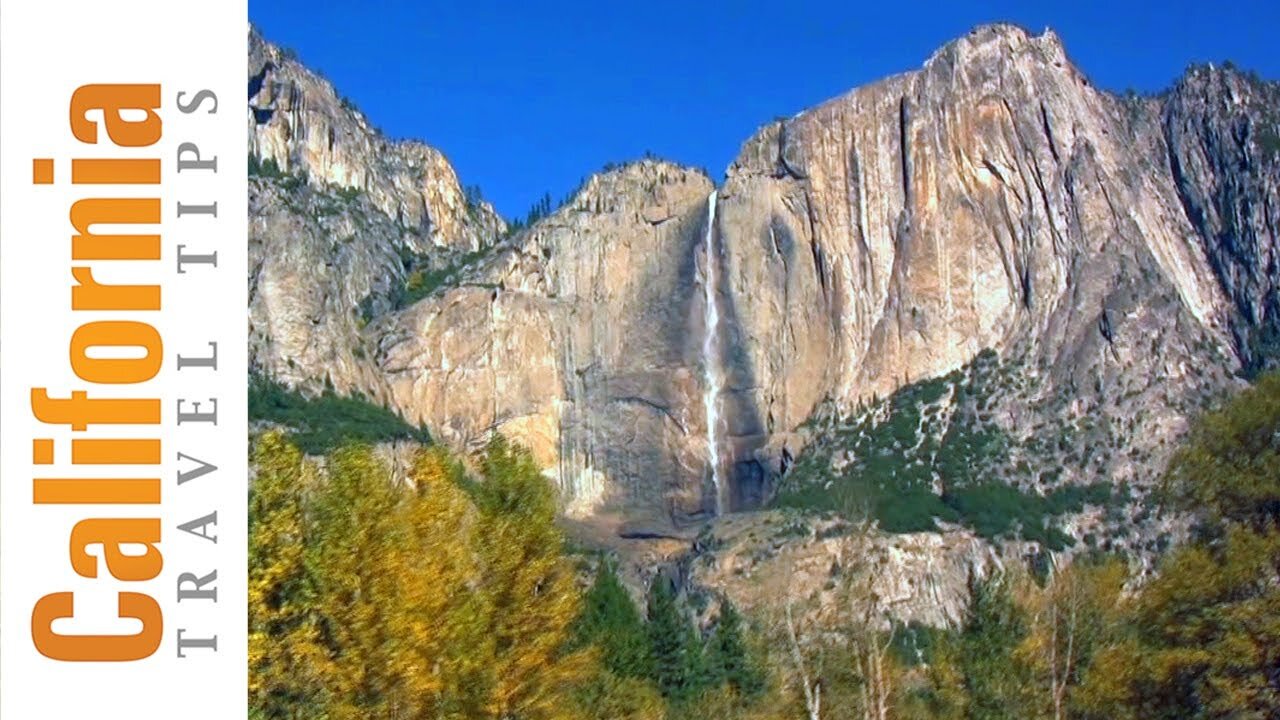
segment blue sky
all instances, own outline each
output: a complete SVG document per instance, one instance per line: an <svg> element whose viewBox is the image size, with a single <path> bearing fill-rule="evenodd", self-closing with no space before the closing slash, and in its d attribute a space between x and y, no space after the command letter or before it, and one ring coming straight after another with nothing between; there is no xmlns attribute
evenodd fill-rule
<svg viewBox="0 0 1280 720"><path fill-rule="evenodd" d="M1270 79L1280 79L1279 2L1105 2L1033 3L902 0L867 3L793 0L597 2L463 0L459 2L250 0L250 17L269 40L293 48L305 63L324 74L390 136L418 138L445 151L465 184L477 184L505 216L520 216L547 191L557 200L605 163L632 159L648 151L685 164L705 167L717 179L756 127L889 74L918 67L934 49L979 23L1008 20L1038 31L1049 25L1060 33L1072 58L1100 87L1155 92L1170 85L1190 62L1231 60Z"/></svg>

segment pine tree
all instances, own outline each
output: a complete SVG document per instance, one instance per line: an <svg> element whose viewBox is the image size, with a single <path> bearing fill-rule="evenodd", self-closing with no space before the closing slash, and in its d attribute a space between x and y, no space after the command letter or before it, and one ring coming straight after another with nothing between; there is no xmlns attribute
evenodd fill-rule
<svg viewBox="0 0 1280 720"><path fill-rule="evenodd" d="M575 644L580 647L593 645L599 648L604 667L621 678L649 678L652 674L652 659L644 623L636 605L618 577L613 563L606 561L600 564L592 585L584 597L582 613L575 626Z"/></svg>
<svg viewBox="0 0 1280 720"><path fill-rule="evenodd" d="M1025 683L1016 670L1015 650L1028 634L1025 613L1014 603L1010 579L1004 574L972 582L970 604L959 641L960 653L958 659L967 692L967 717L973 720L1018 720L1026 716L1022 711Z"/></svg>
<svg viewBox="0 0 1280 720"><path fill-rule="evenodd" d="M690 620L680 607L672 584L666 578L658 577L650 584L647 606L647 628L653 665L653 679L664 696L670 700L681 701L691 699L703 688L705 678L701 643Z"/></svg>
<svg viewBox="0 0 1280 720"><path fill-rule="evenodd" d="M720 613L707 648L707 682L712 686L727 685L740 695L755 695L761 690L763 679L751 661L743 636L742 619L732 602L726 599L721 603Z"/></svg>

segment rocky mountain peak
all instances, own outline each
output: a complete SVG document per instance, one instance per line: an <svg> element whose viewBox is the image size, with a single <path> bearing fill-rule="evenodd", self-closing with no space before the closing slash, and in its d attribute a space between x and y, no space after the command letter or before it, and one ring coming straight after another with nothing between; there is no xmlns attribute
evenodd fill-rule
<svg viewBox="0 0 1280 720"><path fill-rule="evenodd" d="M937 65L952 67L975 63L990 63L999 65L1031 63L1041 63L1065 68L1069 66L1065 48L1059 36L1051 28L1046 28L1038 35L1018 25L1010 23L990 23L976 26L965 34L945 44L932 54L924 64L925 68Z"/></svg>
<svg viewBox="0 0 1280 720"><path fill-rule="evenodd" d="M248 113L250 154L278 172L300 176L308 183L360 191L368 195L376 207L397 222L425 236L431 245L457 250L475 251L492 243L506 231L506 223L488 203L465 192L452 166L440 151L418 141L393 141L379 131L349 99L339 95L331 83L299 62L294 53L271 44L251 28L249 38L249 94Z"/></svg>
<svg viewBox="0 0 1280 720"><path fill-rule="evenodd" d="M1221 104L1222 109L1230 107L1273 107L1280 83L1266 81L1255 73L1243 70L1229 62L1225 63L1199 63L1190 65L1170 92L1174 94L1197 95Z"/></svg>
<svg viewBox="0 0 1280 720"><path fill-rule="evenodd" d="M680 204L690 193L706 195L713 189L712 181L702 171L663 160L648 158L610 167L587 178L556 213L560 222L567 221L566 215L583 212L601 214L624 212L640 213L651 223L660 223L672 217L672 202Z"/></svg>

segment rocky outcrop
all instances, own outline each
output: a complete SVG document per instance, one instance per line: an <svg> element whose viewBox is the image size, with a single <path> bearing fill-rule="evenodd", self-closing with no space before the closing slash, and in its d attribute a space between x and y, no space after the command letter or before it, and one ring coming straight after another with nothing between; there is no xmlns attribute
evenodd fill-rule
<svg viewBox="0 0 1280 720"><path fill-rule="evenodd" d="M1010 562L1021 562L1015 547L1005 549L1013 555L1002 555L991 546L967 532L921 533L885 536L858 532L838 520L805 519L771 512L740 514L717 524L714 530L689 557L685 585L695 591L707 587L760 619L777 612L784 598L821 627L848 625L849 587L856 586L875 601L878 615L902 625L955 626L964 621L971 584Z"/></svg>
<svg viewBox="0 0 1280 720"><path fill-rule="evenodd" d="M270 44L251 29L249 36L248 123L251 176L249 189L250 307L250 369L314 391L326 383L341 392L361 392L387 402L386 383L366 348L362 329L372 318L400 307L412 272L432 272L457 262L458 257L492 246L506 231L506 224L488 204L464 191L455 172L440 152L421 143L389 141L327 81L299 63L292 53Z"/></svg>
<svg viewBox="0 0 1280 720"><path fill-rule="evenodd" d="M467 197L454 170L440 151L416 141L392 141L379 132L349 100L338 95L333 85L299 63L292 53L264 41L254 30L249 34L249 152L261 161L273 161L282 172L302 175L308 183L355 189L367 194L373 205L401 225L418 232L432 245L472 251L490 243L505 230L505 223L487 202Z"/></svg>
<svg viewBox="0 0 1280 720"><path fill-rule="evenodd" d="M406 274L400 255L409 233L375 208L364 197L337 194L328 189L252 177L249 196L249 326L251 371L297 386L314 389L327 384L344 393L358 391L386 400L385 382L366 347L361 331L367 315L378 309L389 310Z"/></svg>

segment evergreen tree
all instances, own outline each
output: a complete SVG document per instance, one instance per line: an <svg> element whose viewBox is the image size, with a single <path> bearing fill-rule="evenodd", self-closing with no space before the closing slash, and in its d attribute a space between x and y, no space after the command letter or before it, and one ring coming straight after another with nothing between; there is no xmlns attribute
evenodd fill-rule
<svg viewBox="0 0 1280 720"><path fill-rule="evenodd" d="M1026 716L1021 712L1024 683L1016 669L1015 650L1028 634L1025 615L1014 601L1008 576L997 575L971 583L971 601L959 641L960 654L958 658L967 696L967 717L971 720L1019 720Z"/></svg>
<svg viewBox="0 0 1280 720"><path fill-rule="evenodd" d="M751 661L743 636L741 616L730 600L726 599L721 604L720 613L707 648L707 682L713 687L727 685L740 695L755 695L761 690L763 679Z"/></svg>
<svg viewBox="0 0 1280 720"><path fill-rule="evenodd" d="M673 586L666 578L658 577L650 584L647 606L647 626L653 666L653 679L664 696L670 700L681 701L694 697L703 687L704 677L702 650L695 628L680 606Z"/></svg>
<svg viewBox="0 0 1280 720"><path fill-rule="evenodd" d="M583 601L583 610L575 628L575 642L578 647L593 645L600 649L602 662L608 670L621 678L651 678L653 665L645 626L637 607L619 579L614 565L607 561L600 564L594 580Z"/></svg>

